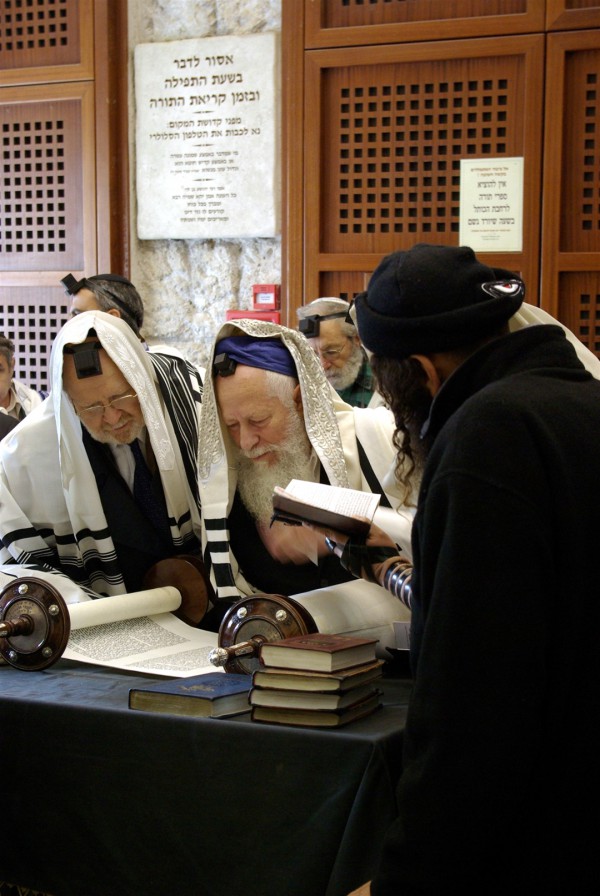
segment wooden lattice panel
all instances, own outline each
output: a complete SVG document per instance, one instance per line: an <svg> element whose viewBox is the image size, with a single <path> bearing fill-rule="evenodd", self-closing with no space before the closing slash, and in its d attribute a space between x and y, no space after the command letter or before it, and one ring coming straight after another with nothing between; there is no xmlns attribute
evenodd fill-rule
<svg viewBox="0 0 600 896"><path fill-rule="evenodd" d="M370 274L351 271L346 272L331 272L323 273L320 280L321 285L320 296L332 296L341 298L348 302L352 302L358 293L362 292L366 287ZM306 304L319 296L305 296L305 304Z"/></svg>
<svg viewBox="0 0 600 896"><path fill-rule="evenodd" d="M306 55L304 178L305 252L304 293L324 294L327 272L371 272L384 254L422 242L457 245L460 226L460 160L524 157L523 250L519 253L489 253L489 263L514 270L522 269L528 283L537 284L538 270L542 130L543 36L518 37L314 51Z"/></svg>
<svg viewBox="0 0 600 896"><path fill-rule="evenodd" d="M600 2L596 0L547 0L547 28L553 30L592 28L600 28Z"/></svg>
<svg viewBox="0 0 600 896"><path fill-rule="evenodd" d="M549 35L547 41L547 93L544 153L543 247L542 258L542 306L580 334L580 326L593 327L600 261L600 30L584 31L567 31ZM598 351L596 335L590 331L580 336L594 351ZM585 314L587 323L582 323L581 314Z"/></svg>
<svg viewBox="0 0 600 896"><path fill-rule="evenodd" d="M78 62L80 56L79 33L79 4L64 0L2 0L0 7L0 70L5 70L54 64L58 62L62 64Z"/></svg>
<svg viewBox="0 0 600 896"><path fill-rule="evenodd" d="M446 0L367 0L324 0L321 5L323 27L341 27L401 23L429 22L433 21L441 23L457 19L473 19L514 14L521 14L527 11L527 0L459 0L455 0L451 3Z"/></svg>
<svg viewBox="0 0 600 896"><path fill-rule="evenodd" d="M0 176L0 271L79 270L83 268L83 216L82 212L83 178L81 106L80 100L61 100L25 103L3 102L0 93L0 130L2 145Z"/></svg>
<svg viewBox="0 0 600 896"><path fill-rule="evenodd" d="M434 64L429 61L328 69L322 81L324 131L321 155L323 178L322 207L325 218L322 228L321 252L363 252L373 240L380 251L390 251L399 245L423 241L455 242L459 230L460 160L524 155L523 108L524 79L522 58L514 56L471 60L457 59Z"/></svg>
<svg viewBox="0 0 600 896"><path fill-rule="evenodd" d="M69 316L69 304L62 288L38 288L34 291L32 287L0 287L0 332L12 339L15 345L16 377L33 388L47 391L49 387L49 363L52 344L59 330Z"/></svg>
<svg viewBox="0 0 600 896"><path fill-rule="evenodd" d="M569 53L565 60L565 122L562 170L560 251L600 252L600 47Z"/></svg>
<svg viewBox="0 0 600 896"><path fill-rule="evenodd" d="M529 33L543 30L546 0L441 0L306 0L306 47L365 45L374 43L431 40L506 34Z"/></svg>
<svg viewBox="0 0 600 896"><path fill-rule="evenodd" d="M559 278L559 300L558 317L589 349L600 357L600 273L597 271L584 273L562 273Z"/></svg>

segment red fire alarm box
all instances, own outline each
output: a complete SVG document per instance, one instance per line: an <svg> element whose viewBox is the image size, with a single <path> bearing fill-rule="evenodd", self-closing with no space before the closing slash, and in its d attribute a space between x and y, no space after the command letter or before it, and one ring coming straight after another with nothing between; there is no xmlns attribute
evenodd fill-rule
<svg viewBox="0 0 600 896"><path fill-rule="evenodd" d="M252 286L253 292L253 306L254 310L275 310L280 308L280 284L256 284Z"/></svg>

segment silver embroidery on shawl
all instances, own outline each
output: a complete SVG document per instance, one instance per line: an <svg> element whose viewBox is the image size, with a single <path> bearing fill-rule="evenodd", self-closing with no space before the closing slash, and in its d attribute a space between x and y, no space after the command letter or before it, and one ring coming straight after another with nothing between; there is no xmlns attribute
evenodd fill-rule
<svg viewBox="0 0 600 896"><path fill-rule="evenodd" d="M242 319L223 326L218 333L217 341L228 336L242 333L260 338L279 337L288 349L296 363L304 407L304 417L307 433L331 481L341 486L348 484L343 448L333 404L329 399L331 388L323 372L320 362L304 336L298 332L270 322L247 319ZM213 466L223 459L225 452L222 429L218 414L211 371L214 353L213 345L207 367L202 409L202 435L199 442L199 467L201 479L207 479Z"/></svg>

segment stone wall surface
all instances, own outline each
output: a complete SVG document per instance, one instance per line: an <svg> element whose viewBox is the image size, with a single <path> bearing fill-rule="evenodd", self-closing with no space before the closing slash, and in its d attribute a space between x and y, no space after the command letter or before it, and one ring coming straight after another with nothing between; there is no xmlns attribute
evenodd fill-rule
<svg viewBox="0 0 600 896"><path fill-rule="evenodd" d="M143 299L145 306L144 334L150 343L163 343L178 349L193 363L205 366L211 343L228 309L250 309L252 305L252 285L256 283L281 283L281 242L279 237L236 240L138 240L136 232L135 155L135 102L133 88L133 49L139 43L279 31L281 26L281 0L247 0L243 4L236 0L129 0L130 102L131 276Z"/></svg>

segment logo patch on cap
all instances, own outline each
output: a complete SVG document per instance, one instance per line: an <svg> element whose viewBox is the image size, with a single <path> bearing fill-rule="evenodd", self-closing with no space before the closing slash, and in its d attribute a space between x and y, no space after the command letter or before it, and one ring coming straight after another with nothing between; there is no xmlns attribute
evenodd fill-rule
<svg viewBox="0 0 600 896"><path fill-rule="evenodd" d="M524 286L521 280L515 279L501 280L488 282L481 284L481 289L494 298L514 298L524 292Z"/></svg>

